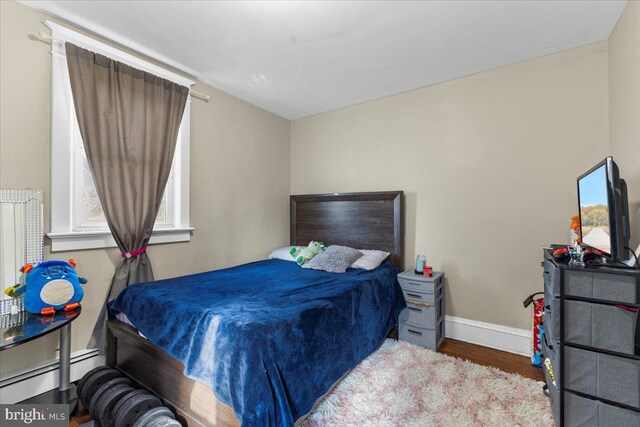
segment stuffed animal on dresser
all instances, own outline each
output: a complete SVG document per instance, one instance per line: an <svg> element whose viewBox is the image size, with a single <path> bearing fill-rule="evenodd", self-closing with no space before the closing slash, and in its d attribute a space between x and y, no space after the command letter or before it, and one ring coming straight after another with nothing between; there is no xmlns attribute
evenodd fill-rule
<svg viewBox="0 0 640 427"><path fill-rule="evenodd" d="M325 249L323 242L315 241L311 241L306 248L291 248L290 254L295 258L298 265L302 265L313 258L316 255L321 252Z"/></svg>
<svg viewBox="0 0 640 427"><path fill-rule="evenodd" d="M77 308L84 295L81 285L87 283L86 279L78 277L75 269L76 263L71 258L68 262L56 260L46 261L34 265L28 264L21 268L22 275L19 284L5 290L6 294L14 298L24 295L24 306L26 311L36 314L52 315L59 310L69 311Z"/></svg>

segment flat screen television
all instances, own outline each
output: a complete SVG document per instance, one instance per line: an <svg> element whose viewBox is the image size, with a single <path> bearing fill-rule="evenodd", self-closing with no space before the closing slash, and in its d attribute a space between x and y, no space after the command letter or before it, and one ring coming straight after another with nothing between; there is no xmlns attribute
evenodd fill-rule
<svg viewBox="0 0 640 427"><path fill-rule="evenodd" d="M625 247L629 245L630 233L630 224L626 182L620 178L618 166L611 157L607 157L577 179L580 220L580 235L583 246L597 249L614 262L627 260L629 256Z"/></svg>

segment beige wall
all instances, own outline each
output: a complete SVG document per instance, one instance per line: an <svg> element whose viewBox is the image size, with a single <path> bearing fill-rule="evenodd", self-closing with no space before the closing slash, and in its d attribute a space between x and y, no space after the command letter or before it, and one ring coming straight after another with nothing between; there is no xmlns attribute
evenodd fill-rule
<svg viewBox="0 0 640 427"><path fill-rule="evenodd" d="M149 250L157 278L203 271L261 258L275 245L288 242L288 194L343 191L404 190L407 196L406 264L412 265L416 252L426 253L431 264L448 274L448 315L523 328L530 326L530 311L520 305L525 296L540 289L540 247L548 243L567 241L569 217L576 212L575 177L611 151L629 184L634 207L640 205L639 82L640 5L630 1L608 44L603 42L307 118L290 122L201 83L195 89L213 96L211 102L192 101L191 184L191 224L197 228L190 243L155 245ZM49 223L50 60L47 45L26 38L41 30L45 15L13 2L0 2L0 187L42 189L45 195L45 223ZM80 273L88 278L82 317L73 324L73 351L84 349L120 254L114 249L50 254L47 246L47 258L76 258ZM56 337L52 336L0 353L0 372L8 372L55 356Z"/></svg>
<svg viewBox="0 0 640 427"><path fill-rule="evenodd" d="M196 227L191 242L151 246L149 251L157 279L209 270L262 258L275 246L287 244L288 240L289 148L289 121L258 108L206 85L198 84L195 90L212 96L208 104L196 99L192 100L191 137L191 225ZM16 3L2 1L0 5L0 186L11 188L29 188L44 190L45 223L49 224L50 58L46 44L29 40L27 34L36 34L43 29L41 23L47 16ZM79 273L88 278L81 317L72 324L72 352L85 348L101 304L105 297L113 270L120 257L116 249L50 253L47 241L46 258L77 259ZM3 373L54 357L57 344L55 333L35 341L1 353L1 369Z"/></svg>
<svg viewBox="0 0 640 427"><path fill-rule="evenodd" d="M526 295L542 288L540 263L543 244L568 241L570 217L577 212L576 177L608 153L608 110L607 41L500 68L452 81L293 121L291 127L291 194L304 193L384 190L404 190L406 194L406 264L411 267L417 253L426 253L429 263L447 274L447 314L455 316L520 328L530 328L531 312L521 306Z"/></svg>
<svg viewBox="0 0 640 427"><path fill-rule="evenodd" d="M640 208L640 1L629 1L609 40L609 87L610 143L611 153L621 169L621 174L627 182L632 212ZM637 222L633 225L635 232L640 234L640 226ZM640 235L634 241L636 245L640 242Z"/></svg>

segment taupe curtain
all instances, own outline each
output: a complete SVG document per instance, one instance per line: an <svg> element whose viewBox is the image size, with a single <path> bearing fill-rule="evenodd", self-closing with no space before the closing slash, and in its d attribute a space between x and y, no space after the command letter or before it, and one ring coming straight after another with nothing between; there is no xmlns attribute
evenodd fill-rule
<svg viewBox="0 0 640 427"><path fill-rule="evenodd" d="M111 232L124 257L116 268L107 299L95 327L89 344L90 348L100 348L104 353L105 341L106 302L116 297L129 284L153 280L152 266L146 250L170 172L179 129L189 92L187 88L66 42L66 53L75 110L84 146L99 198Z"/></svg>

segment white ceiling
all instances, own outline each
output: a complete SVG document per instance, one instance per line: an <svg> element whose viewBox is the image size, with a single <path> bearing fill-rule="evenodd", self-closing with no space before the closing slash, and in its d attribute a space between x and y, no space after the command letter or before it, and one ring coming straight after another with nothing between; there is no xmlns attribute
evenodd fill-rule
<svg viewBox="0 0 640 427"><path fill-rule="evenodd" d="M425 86L508 64L607 39L624 9L626 1L357 1L239 2L182 1L22 1L26 5L45 11L182 70L217 88L286 118L294 119Z"/></svg>

